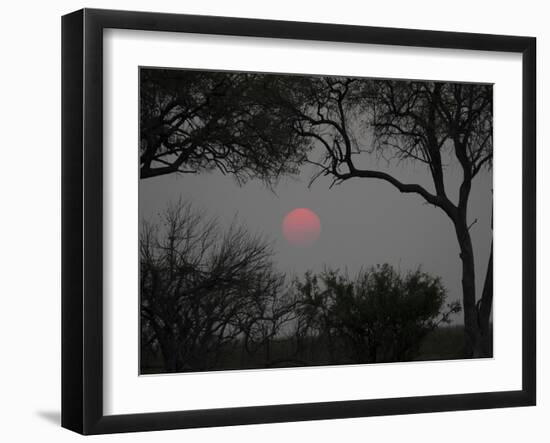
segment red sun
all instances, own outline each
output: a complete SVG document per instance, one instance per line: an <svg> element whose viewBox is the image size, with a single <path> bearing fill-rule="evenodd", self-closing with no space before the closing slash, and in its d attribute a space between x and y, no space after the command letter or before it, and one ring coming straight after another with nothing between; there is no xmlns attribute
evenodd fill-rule
<svg viewBox="0 0 550 443"><path fill-rule="evenodd" d="M301 247L306 247L311 245L316 241L320 234L321 228L319 217L312 211L306 208L297 208L288 213L284 218L282 225L283 234L287 241L293 245Z"/></svg>

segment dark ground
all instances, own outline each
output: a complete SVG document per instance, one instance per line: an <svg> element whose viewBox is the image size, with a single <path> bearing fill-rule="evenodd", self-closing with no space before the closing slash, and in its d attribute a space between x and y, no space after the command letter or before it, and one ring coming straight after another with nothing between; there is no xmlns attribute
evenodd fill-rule
<svg viewBox="0 0 550 443"><path fill-rule="evenodd" d="M450 360L465 358L463 352L463 333L464 329L462 325L440 327L429 333L423 341L417 354L413 361ZM306 349L300 353L301 359L295 357L287 340L278 340L273 343L270 349L271 368L332 365L327 359L322 344L316 343L313 338L310 342L306 344ZM207 371L219 370L264 369L265 353L261 353L251 356L243 351L241 344L237 344L227 351L215 369L210 367ZM163 369L161 356L148 353L142 359L141 374L157 374L167 372ZM342 364L355 364L339 358ZM194 371L181 371L185 373Z"/></svg>

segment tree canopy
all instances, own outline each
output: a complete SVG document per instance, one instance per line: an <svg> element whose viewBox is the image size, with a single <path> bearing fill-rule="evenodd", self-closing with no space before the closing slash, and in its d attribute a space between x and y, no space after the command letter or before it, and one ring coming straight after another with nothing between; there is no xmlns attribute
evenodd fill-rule
<svg viewBox="0 0 550 443"><path fill-rule="evenodd" d="M171 173L196 173L216 168L224 174L231 174L238 182L257 177L271 184L284 174L296 172L310 146L309 142L294 131L295 116L291 109L274 102L271 92L275 90L287 100L295 102L292 89L281 88L282 76L212 72L141 69L140 108L140 177L145 178Z"/></svg>

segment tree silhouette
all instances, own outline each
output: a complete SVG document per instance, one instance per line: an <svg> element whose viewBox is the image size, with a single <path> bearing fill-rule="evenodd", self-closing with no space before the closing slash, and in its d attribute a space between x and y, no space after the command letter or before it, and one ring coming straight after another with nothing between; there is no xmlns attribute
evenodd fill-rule
<svg viewBox="0 0 550 443"><path fill-rule="evenodd" d="M286 312L273 305L285 279L273 269L271 260L272 252L268 243L260 237L250 235L245 229L234 223L223 232L214 219L208 219L204 213L193 208L191 204L179 202L168 209L160 226L144 223L141 230L140 245L141 268L140 277L142 344L157 343L161 350L165 371L172 372L187 370L202 370L216 367L224 350L244 334L252 337L254 329L264 322L270 322L272 329L267 333L275 334Z"/></svg>
<svg viewBox="0 0 550 443"><path fill-rule="evenodd" d="M441 209L453 223L460 251L467 356L484 356L488 355L489 323L492 301L492 269L488 270L486 288L476 304L475 271L473 247L469 230L474 222L468 219L468 203L474 178L485 168L492 167L492 85L408 81L372 80L331 77L312 77L301 102L293 102L282 96L280 101L300 119L295 131L304 137L313 140L324 149L324 156L319 160L309 160L320 168L318 175L328 175L334 178L334 185L356 178L373 179L385 181L402 193L419 195L428 203ZM373 154L377 154L389 161L409 161L424 164L432 177L433 191L417 183L406 183L389 173L369 166ZM456 193L458 197L456 202L449 197L445 175L445 167L454 161L461 167L463 177Z"/></svg>
<svg viewBox="0 0 550 443"><path fill-rule="evenodd" d="M460 312L461 308L458 302L445 305L446 292L439 279L417 270L401 277L388 263L359 273L354 280L334 270L327 270L319 275L306 274L303 282L297 281L297 288L300 294L299 312L315 335L326 342L331 363L338 363L336 356L344 350L346 359L353 363L365 363L403 361L412 360L418 353L419 348L426 335L442 324L448 323L452 314Z"/></svg>
<svg viewBox="0 0 550 443"><path fill-rule="evenodd" d="M271 75L177 70L149 69L143 68L140 73L140 178L147 178L172 173L195 173L216 168L224 174L231 174L238 182L257 177L271 183L283 174L295 172L309 147L307 140L298 136L293 130L295 117L291 111L269 101L268 90L272 89L279 77ZM279 92L291 99L292 90Z"/></svg>

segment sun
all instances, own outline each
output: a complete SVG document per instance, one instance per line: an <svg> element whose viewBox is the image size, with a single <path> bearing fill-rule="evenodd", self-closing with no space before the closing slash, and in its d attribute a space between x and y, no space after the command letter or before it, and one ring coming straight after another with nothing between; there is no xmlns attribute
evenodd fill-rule
<svg viewBox="0 0 550 443"><path fill-rule="evenodd" d="M288 213L284 218L282 224L282 229L285 239L292 245L300 247L307 247L312 245L319 237L321 230L321 225L319 217L311 210L307 208L296 208Z"/></svg>

